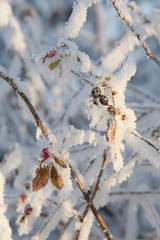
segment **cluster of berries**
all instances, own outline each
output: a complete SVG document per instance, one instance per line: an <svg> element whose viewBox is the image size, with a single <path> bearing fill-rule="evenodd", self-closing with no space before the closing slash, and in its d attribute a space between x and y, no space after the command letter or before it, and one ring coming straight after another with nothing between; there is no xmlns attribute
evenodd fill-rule
<svg viewBox="0 0 160 240"><path fill-rule="evenodd" d="M55 56L57 52L55 49L53 49L49 51L42 59L42 63L44 63L46 59L47 58L51 58Z"/></svg>
<svg viewBox="0 0 160 240"><path fill-rule="evenodd" d="M42 151L41 155L44 160L47 160L50 156L50 152L49 154L48 148L43 148Z"/></svg>
<svg viewBox="0 0 160 240"><path fill-rule="evenodd" d="M99 98L100 103L103 105L104 105L108 106L107 110L110 114L114 116L116 114L116 110L115 109L112 105L108 105L108 100L107 96L103 95L100 88L99 87L95 87L95 89L94 87L91 94L94 100L95 99Z"/></svg>

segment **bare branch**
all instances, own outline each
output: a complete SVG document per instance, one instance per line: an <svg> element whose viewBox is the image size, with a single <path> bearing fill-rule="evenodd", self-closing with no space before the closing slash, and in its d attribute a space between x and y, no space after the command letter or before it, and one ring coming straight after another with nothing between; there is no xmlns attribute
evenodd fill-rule
<svg viewBox="0 0 160 240"><path fill-rule="evenodd" d="M83 77L83 76L72 70L70 71L81 80L82 80L82 81L87 83L93 87L94 87L96 86L87 79Z"/></svg>
<svg viewBox="0 0 160 240"><path fill-rule="evenodd" d="M116 10L118 14L118 15L129 28L135 35L140 42L142 46L145 51L147 56L149 56L160 68L160 62L152 53L149 49L147 45L141 38L140 34L136 32L136 30L132 24L130 22L125 16L122 16L121 12L117 5L116 6L116 2L113 0L111 0L112 4Z"/></svg>
<svg viewBox="0 0 160 240"><path fill-rule="evenodd" d="M144 195L159 195L160 194L159 190L158 192L150 191L144 191L140 192L132 191L128 192L121 191L117 192L112 192L108 195L113 196L124 196L125 197L135 195L133 196Z"/></svg>
<svg viewBox="0 0 160 240"><path fill-rule="evenodd" d="M75 172L72 168L70 164L69 166L71 171L71 174L75 181L82 193L84 197L92 211L95 217L99 223L101 227L104 232L105 236L108 240L113 240L113 238L111 234L103 220L99 213L97 211L92 201L89 196L85 190L84 186L78 177ZM18 86L14 83L13 79L5 75L0 71L0 77L4 80L17 92L27 105L33 116L35 120L38 127L41 128L42 131L46 138L48 139L48 132L46 128L44 126L35 110L33 106L25 94L20 90L19 90ZM45 226L47 224L47 220L46 222Z"/></svg>
<svg viewBox="0 0 160 240"><path fill-rule="evenodd" d="M58 210L59 211L62 208L63 204L68 201L68 199L64 201L62 202L64 203L60 203L57 207L52 215L52 218L50 218L48 222L47 223L47 224L50 223L50 222L54 216ZM70 223L72 223L73 219L76 219L73 217L72 216L71 221L69 219L67 226L64 227L60 234L58 238L58 240L60 240L63 235L64 231L69 227ZM89 167L85 170L84 175L85 176L90 168L92 167L96 160L97 159L93 159L90 163ZM77 184L74 189L73 196L74 194L77 198L78 193L77 192L78 188ZM37 233L36 235L39 235L42 228L43 228L44 231L45 227L42 227L45 225L46 227L45 222L41 228ZM54 206L55 204L52 200L48 199L50 203L52 203ZM81 206L84 204L85 204L84 202Z"/></svg>
<svg viewBox="0 0 160 240"><path fill-rule="evenodd" d="M132 132L133 135L145 142L153 148L159 153L159 149L153 144L149 141L140 135L134 132Z"/></svg>
<svg viewBox="0 0 160 240"><path fill-rule="evenodd" d="M42 123L36 111L26 95L20 90L19 89L18 87L14 82L12 78L10 78L0 71L0 77L8 83L16 92L24 101L28 107L34 118L37 126L41 129L46 138L48 138L48 134L49 135L47 130L43 124Z"/></svg>
<svg viewBox="0 0 160 240"><path fill-rule="evenodd" d="M154 111L152 108L151 110L147 112L143 112L136 120L136 123L146 116L147 115L153 113Z"/></svg>
<svg viewBox="0 0 160 240"><path fill-rule="evenodd" d="M130 85L128 86L129 90L131 90L136 93L137 93L141 96L142 96L156 104L160 104L160 101L159 101L149 94L134 86Z"/></svg>
<svg viewBox="0 0 160 240"><path fill-rule="evenodd" d="M107 161L107 155L105 150L103 157L103 160L100 170L98 178L92 194L92 198L91 196L92 202L96 194L98 189L99 189L99 184L105 168ZM84 212L82 217L80 218L80 222L83 223L86 216L89 210L89 206L88 204ZM78 240L80 235L81 229L81 227L77 232L75 240Z"/></svg>
<svg viewBox="0 0 160 240"><path fill-rule="evenodd" d="M71 167L70 165L71 170L71 174L74 179L76 182L84 197L88 204L88 205L92 211L95 217L99 223L104 232L105 236L108 240L114 240L113 236L112 235L107 227L99 213L97 211L91 199L85 190L84 185L83 185L78 177L74 171Z"/></svg>

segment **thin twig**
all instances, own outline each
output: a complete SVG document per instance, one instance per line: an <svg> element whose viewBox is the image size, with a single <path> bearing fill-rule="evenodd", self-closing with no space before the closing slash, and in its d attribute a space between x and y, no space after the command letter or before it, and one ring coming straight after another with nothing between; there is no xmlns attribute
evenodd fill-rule
<svg viewBox="0 0 160 240"><path fill-rule="evenodd" d="M153 148L159 153L159 149L153 144L149 141L140 135L134 132L131 132L133 135L145 142Z"/></svg>
<svg viewBox="0 0 160 240"><path fill-rule="evenodd" d="M74 219L75 221L75 217L73 216L72 215L71 219L68 220L68 224L67 222L66 224L60 233L58 239L56 240L60 240L64 233L70 225L71 224ZM86 170L84 171L83 176L85 177L87 173L90 169L92 167L94 167L93 163L94 164L96 161L96 159L93 159L90 163L90 164ZM76 195L77 198L77 196L76 191L78 187L77 184L74 189L74 193L72 194ZM86 202L82 203L79 209L85 204L85 203ZM67 201L66 199L65 201ZM74 199L74 196L73 197Z"/></svg>
<svg viewBox="0 0 160 240"><path fill-rule="evenodd" d="M70 230L72 225L73 227L72 228L74 228L73 224L75 223L73 222L77 220L75 220L78 216L79 218L78 214L77 212L77 214L73 214L73 216L67 221L69 222L66 222L57 239L58 240L64 239L64 236L68 228L70 228ZM76 209L76 211L78 211L84 206L85 202L81 203Z"/></svg>
<svg viewBox="0 0 160 240"><path fill-rule="evenodd" d="M7 154L6 153L1 163L0 164L0 168L2 168L7 162L8 157L9 158L12 153L13 155L13 151L14 152L16 148L16 144L14 144L14 145Z"/></svg>
<svg viewBox="0 0 160 240"><path fill-rule="evenodd" d="M76 218L75 217L74 215L72 218L71 217L67 223L65 223L65 225L63 229L60 233L57 239L57 240L61 240L59 239L63 238L64 235L68 227L70 227L70 225L74 223L73 222L72 220Z"/></svg>
<svg viewBox="0 0 160 240"><path fill-rule="evenodd" d="M85 190L84 185L83 185L78 177L70 165L71 173L72 177L73 177L82 193L89 206L93 213L95 217L99 223L104 232L105 236L107 239L108 240L114 240L114 239L108 228L104 222L102 218L98 212L97 211L90 197Z"/></svg>
<svg viewBox="0 0 160 240"><path fill-rule="evenodd" d="M72 177L73 177L75 181L82 193L84 197L92 211L94 215L99 223L101 227L104 232L105 236L108 240L112 240L114 239L112 235L108 229L102 218L98 212L97 211L92 201L89 196L85 190L84 186L78 177L75 172L72 168L71 165L69 165ZM35 110L33 106L25 94L20 90L19 90L18 86L14 83L13 79L5 75L0 70L0 77L8 83L20 96L24 101L28 107L32 114L35 120L37 125L42 131L46 138L48 139L48 132L46 128L44 126ZM44 227L46 226L47 222L46 223Z"/></svg>
<svg viewBox="0 0 160 240"><path fill-rule="evenodd" d="M19 90L18 86L14 83L13 79L8 77L9 76L4 75L0 70L0 77L8 83L24 101L28 107L34 118L36 122L36 125L40 128L47 139L48 139L48 135L49 135L47 130L41 121L37 113L27 96L20 90Z"/></svg>
<svg viewBox="0 0 160 240"><path fill-rule="evenodd" d="M128 6L135 15L136 13L138 17L141 18L142 22L142 24L151 24L149 25L153 24L152 25L151 27L153 28L154 26L154 28L157 32L157 34L160 27L156 22L152 21L149 17L145 15L141 12L139 10L137 6L134 5L136 4L128 3Z"/></svg>
<svg viewBox="0 0 160 240"><path fill-rule="evenodd" d="M69 199L69 196L68 199L67 199L60 203L58 205L51 215L47 218L46 222L44 223L40 229L36 234L36 236L38 236L45 231L45 227L46 228L48 224L52 224L49 222L53 221L52 219L54 218L57 213L57 212L61 212L62 210L63 204L64 206L66 202L67 203ZM94 159L90 162L90 166L85 170L84 176L85 176L90 168L91 167L93 167L96 159ZM73 198L75 197L76 200L78 198L76 197L80 194L77 193L78 188L77 184L74 189ZM67 228L69 225L65 227L64 228L62 232L61 231L59 238L57 239L61 239L60 238L63 234L64 229L68 229ZM48 201L54 205L53 201L52 200ZM72 219L74 219L73 216ZM49 200L48 198L47 200ZM74 208L74 205L73 206Z"/></svg>
<svg viewBox="0 0 160 240"><path fill-rule="evenodd" d="M65 108L65 110L61 117L59 118L61 119L58 119L57 123L58 121L58 125L59 124L63 122L72 106L73 103L76 102L76 98L80 96L79 95L82 91L85 85L82 85L79 90L74 93L70 101Z"/></svg>
<svg viewBox="0 0 160 240"><path fill-rule="evenodd" d="M104 54L104 52L106 45L106 41L105 41L103 29L104 29L104 23L102 13L102 5L98 4L94 5L93 6L93 23L95 38L96 46L98 50L98 54L100 55Z"/></svg>
<svg viewBox="0 0 160 240"><path fill-rule="evenodd" d="M71 149L70 152L72 154L79 152L80 152L93 149L93 146L81 146L83 147L78 146L78 148Z"/></svg>
<svg viewBox="0 0 160 240"><path fill-rule="evenodd" d="M128 192L120 191L118 192L112 192L108 195L113 196L124 196L122 195L127 196L127 195L129 196L136 195L134 196L141 195L159 195L160 193L160 192L146 191L139 192L133 191Z"/></svg>
<svg viewBox="0 0 160 240"><path fill-rule="evenodd" d="M103 157L103 160L100 170L98 178L92 194L91 200L93 201L94 198L96 194L98 189L99 189L99 184L105 168L107 161L107 155L105 150ZM89 206L88 204L84 212L82 217L80 218L80 222L83 223L86 216L89 210ZM78 240L80 235L81 229L81 227L77 232L75 240Z"/></svg>
<svg viewBox="0 0 160 240"><path fill-rule="evenodd" d="M153 102L153 103L160 104L160 101L159 101L152 96L148 93L145 92L140 89L135 87L136 86L129 85L128 88L133 91L139 94L139 95L144 97L149 100Z"/></svg>
<svg viewBox="0 0 160 240"><path fill-rule="evenodd" d="M138 118L137 116L136 123L149 114L153 113L154 110L153 109L148 112L143 112Z"/></svg>
<svg viewBox="0 0 160 240"><path fill-rule="evenodd" d="M118 14L118 15L129 28L135 35L140 42L142 46L145 51L147 56L149 56L160 68L160 62L152 53L149 49L147 45L141 38L140 34L136 32L135 28L134 27L130 22L125 16L121 14L121 12L119 8L116 4L115 1L111 0L112 4L116 10Z"/></svg>
<svg viewBox="0 0 160 240"><path fill-rule="evenodd" d="M83 76L72 70L70 71L81 80L82 80L82 81L87 83L93 87L95 87L95 85L91 82L85 78Z"/></svg>
<svg viewBox="0 0 160 240"><path fill-rule="evenodd" d="M151 220L153 218L156 224L155 223L156 227L155 225L156 230L160 229L160 228L159 213L158 215L157 211L154 206L151 202L149 198L147 198L149 197L145 195L144 197L143 195L142 201L146 200L145 201L148 207L148 210L152 216L151 215Z"/></svg>

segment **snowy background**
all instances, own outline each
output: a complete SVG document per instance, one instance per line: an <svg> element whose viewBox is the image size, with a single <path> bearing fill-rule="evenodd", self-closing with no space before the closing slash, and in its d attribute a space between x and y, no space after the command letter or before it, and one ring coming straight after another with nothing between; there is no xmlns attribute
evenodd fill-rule
<svg viewBox="0 0 160 240"><path fill-rule="evenodd" d="M68 23L68 20L72 12L73 1L31 0L0 0L0 66L0 71L6 71L29 98L47 128L51 131L49 143L55 142L54 147L49 149L63 159L66 164L68 159L82 181L88 193L92 192L101 164L97 159L102 159L105 147L104 134L104 121L108 116L103 106L97 109L97 105L91 106L91 92L94 86L106 76L111 78L110 88L121 92L115 100L117 108L121 108L129 118L121 124L118 115L117 120L118 127L115 147L112 147L113 140L109 143L110 155L100 187L99 195L94 202L115 239L136 240L160 239L160 206L159 202L160 190L160 158L152 148L138 138L131 137L127 132L134 131L136 122L136 131L159 148L160 144L159 120L160 116L160 76L160 68L148 57L136 38L118 15L110 1L76 1L85 5L88 9L86 22L85 18L85 11L78 17L78 11L82 8L74 4L75 10ZM16 239L28 240L49 239L65 240L76 239L75 231L79 224L78 216L82 214L86 207L83 197L71 179L69 169L65 170L55 165L63 177L64 187L61 192L54 188L52 193L50 181L45 188L31 194L31 183L36 171L36 167L43 148L48 144L42 136L41 131L35 126L33 117L21 99L15 93L6 82L0 79L0 159L1 163L0 182L0 192L5 194L0 199L0 213L4 218L0 223L0 231L3 240ZM140 10L131 12L138 23L136 27L144 37L145 41L155 56L160 60L160 0L140 0L132 2L125 0L123 4L131 3ZM87 217L88 225L93 227L88 230L84 228L79 239L99 240L105 237L90 212ZM28 218L24 227L16 220L23 214L24 208L28 201L33 207L33 212ZM52 49L56 49L54 64L48 55ZM47 229L43 232L43 223L52 217ZM100 80L94 79L89 72L102 76ZM92 83L85 85L81 76L88 79ZM91 7L87 7L87 3L98 2ZM74 69L75 75L70 72L70 65ZM107 95L107 90L102 86L103 93ZM129 166L125 165L130 158L132 158ZM28 234L19 236L19 232ZM118 161L113 157L118 154ZM125 16L130 17L128 11ZM122 6L124 1L119 1ZM132 109L137 119L135 120ZM78 58L82 60L77 63ZM143 33L144 28L147 34Z"/></svg>

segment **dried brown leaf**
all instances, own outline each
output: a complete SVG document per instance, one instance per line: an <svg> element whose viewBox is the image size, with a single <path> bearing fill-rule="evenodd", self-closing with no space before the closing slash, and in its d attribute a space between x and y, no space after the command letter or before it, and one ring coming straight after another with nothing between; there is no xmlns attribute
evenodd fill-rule
<svg viewBox="0 0 160 240"><path fill-rule="evenodd" d="M36 176L33 178L32 183L32 191L37 191L44 187L48 182L49 178L49 172L50 166L47 166L39 168L36 172Z"/></svg>
<svg viewBox="0 0 160 240"><path fill-rule="evenodd" d="M58 173L58 172L55 166L53 165L52 165L50 178L52 183L56 188L61 189L63 186L63 180L61 175L59 174Z"/></svg>

